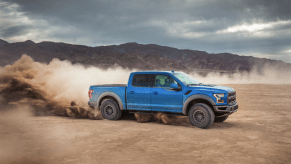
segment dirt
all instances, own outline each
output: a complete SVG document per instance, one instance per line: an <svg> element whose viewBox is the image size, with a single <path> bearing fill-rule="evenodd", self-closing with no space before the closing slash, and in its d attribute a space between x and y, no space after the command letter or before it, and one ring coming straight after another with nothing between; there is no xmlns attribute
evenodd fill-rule
<svg viewBox="0 0 291 164"><path fill-rule="evenodd" d="M223 123L215 123L208 129L200 129L191 125L187 117L178 117L172 122L154 122L138 123L137 120L127 119L126 118L118 121L77 119L67 117L45 116L34 116L30 115L28 107L20 107L25 109L2 112L0 116L0 163L95 163L191 163L227 163L231 164L236 163L291 163L291 85L269 85L253 84L237 85L226 85L234 88L237 92L237 100L239 104L239 108L237 112L232 115Z"/></svg>

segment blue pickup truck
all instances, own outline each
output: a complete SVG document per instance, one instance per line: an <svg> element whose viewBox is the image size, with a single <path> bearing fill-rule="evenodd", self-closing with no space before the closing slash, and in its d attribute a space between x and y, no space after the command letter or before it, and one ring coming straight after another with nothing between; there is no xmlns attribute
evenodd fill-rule
<svg viewBox="0 0 291 164"><path fill-rule="evenodd" d="M208 85L200 83L194 78L186 73L173 71L142 71L138 72L131 72L129 79L128 84L111 84L90 86L88 94L89 96L89 100L88 104L90 107L100 109L103 118L110 120L118 120L124 110L133 113L153 113L160 112L168 114L188 116L191 123L194 126L205 129L212 125L215 122L222 122L226 120L229 115L237 111L238 107L236 100L236 94L235 90L229 87L214 85Z"/></svg>

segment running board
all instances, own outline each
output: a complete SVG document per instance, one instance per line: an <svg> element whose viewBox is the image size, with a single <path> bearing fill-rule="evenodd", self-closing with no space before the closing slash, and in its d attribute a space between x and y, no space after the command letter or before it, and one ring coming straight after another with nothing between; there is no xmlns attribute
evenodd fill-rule
<svg viewBox="0 0 291 164"><path fill-rule="evenodd" d="M146 114L155 114L160 113L168 115L179 116L185 116L185 115L181 113L182 114L178 113L174 113L166 112L162 112L148 111L142 111L128 110L130 114L131 113Z"/></svg>

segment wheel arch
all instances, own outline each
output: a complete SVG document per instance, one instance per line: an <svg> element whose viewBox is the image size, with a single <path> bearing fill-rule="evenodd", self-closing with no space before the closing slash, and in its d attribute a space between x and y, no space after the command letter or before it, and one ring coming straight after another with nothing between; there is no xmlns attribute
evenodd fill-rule
<svg viewBox="0 0 291 164"><path fill-rule="evenodd" d="M108 91L103 93L98 97L97 104L97 108L100 108L101 104L104 99L109 98L113 99L117 102L120 109L121 110L123 110L124 109L123 104L121 99L117 94L113 92Z"/></svg>
<svg viewBox="0 0 291 164"><path fill-rule="evenodd" d="M204 103L210 106L210 107L214 112L213 107L215 105L216 105L215 101L210 97L206 95L202 94L196 94L191 96L185 101L185 102L183 106L183 111L182 111L184 115L188 115L189 110L191 107L192 106L197 103Z"/></svg>

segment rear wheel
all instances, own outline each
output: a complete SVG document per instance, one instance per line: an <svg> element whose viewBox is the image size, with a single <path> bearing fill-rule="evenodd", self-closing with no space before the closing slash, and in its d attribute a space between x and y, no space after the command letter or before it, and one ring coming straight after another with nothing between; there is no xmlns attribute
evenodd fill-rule
<svg viewBox="0 0 291 164"><path fill-rule="evenodd" d="M214 121L215 122L223 122L228 118L228 114L227 116L221 117L216 117Z"/></svg>
<svg viewBox="0 0 291 164"><path fill-rule="evenodd" d="M207 104L200 103L193 105L190 109L188 115L190 121L192 125L203 129L206 129L213 124L215 117L215 116L212 110Z"/></svg>
<svg viewBox="0 0 291 164"><path fill-rule="evenodd" d="M104 119L111 120L117 120L121 117L122 111L120 110L118 105L117 102L111 99L107 99L103 101L101 105L101 113Z"/></svg>

